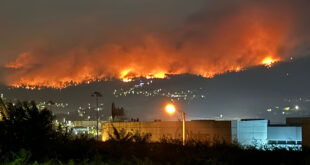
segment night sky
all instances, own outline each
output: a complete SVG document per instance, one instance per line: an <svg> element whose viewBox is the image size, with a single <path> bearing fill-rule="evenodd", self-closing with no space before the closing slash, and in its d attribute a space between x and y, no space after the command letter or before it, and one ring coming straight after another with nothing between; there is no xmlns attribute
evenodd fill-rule
<svg viewBox="0 0 310 165"><path fill-rule="evenodd" d="M94 104L94 99L89 95L96 90L104 95L100 102L104 104L105 113L109 116L111 103L115 102L117 106L123 106L130 117L138 117L142 120L152 120L156 119L173 120L162 111L165 104L172 101L170 97L159 95L154 96L134 95L115 97L114 90L129 89L135 85L152 81L150 85L145 86L140 90L151 91L160 89L168 93L192 90L196 98L192 100L172 100L176 105L187 113L189 119L219 119L220 114L225 119L256 118L266 118L276 123L283 122L286 116L310 116L310 65L310 11L310 2L306 0L291 1L287 0L235 0L219 2L208 0L172 0L168 1L150 0L113 1L99 0L88 1L80 0L56 1L34 0L16 2L3 0L0 6L0 92L11 101L25 100L65 102L69 104L68 111L75 111L80 106L85 106L89 103ZM270 59L270 65L266 65L266 59ZM24 88L35 88L30 90Z"/></svg>

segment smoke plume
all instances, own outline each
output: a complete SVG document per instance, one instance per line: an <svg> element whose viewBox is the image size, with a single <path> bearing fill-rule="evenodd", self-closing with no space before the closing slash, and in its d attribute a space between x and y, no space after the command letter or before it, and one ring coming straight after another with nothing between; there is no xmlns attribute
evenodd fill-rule
<svg viewBox="0 0 310 165"><path fill-rule="evenodd" d="M72 45L69 38L59 42L56 37L53 42L43 41L39 44L34 44L26 51L20 53L16 59L6 64L6 71L5 82L9 85L17 87L47 87L60 88L89 81L106 80L115 78L127 81L137 77L158 78L164 78L170 74L182 74L187 73L209 77L231 71L239 71L246 68L263 64L270 65L276 61L286 60L304 49L304 45L310 40L306 30L309 26L309 3L301 0L295 1L278 0L268 1L253 1L236 0L227 2L207 3L203 10L191 16L181 25L171 30L161 30L149 32L133 32L108 39L100 36L94 38L94 42L85 43L77 37Z"/></svg>

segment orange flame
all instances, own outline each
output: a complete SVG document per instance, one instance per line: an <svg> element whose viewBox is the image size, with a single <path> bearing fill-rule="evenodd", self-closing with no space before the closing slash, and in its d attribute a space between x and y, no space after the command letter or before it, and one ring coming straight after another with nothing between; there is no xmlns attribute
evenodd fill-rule
<svg viewBox="0 0 310 165"><path fill-rule="evenodd" d="M263 59L262 64L269 68L275 63L281 61L279 59L275 59L271 57L267 57Z"/></svg>
<svg viewBox="0 0 310 165"><path fill-rule="evenodd" d="M21 53L17 59L6 65L10 72L6 78L7 84L16 87L26 87L28 88L39 87L63 88L73 85L101 80L108 80L114 78L120 79L124 82L129 82L139 77L144 77L149 79L156 78L165 78L169 75L184 74L192 74L210 78L217 74L234 71L238 72L248 67L260 65L271 67L275 62L286 59L289 56L279 52L279 50L292 50L288 39L293 19L289 19L292 14L287 11L287 15L284 16L286 21L282 21L282 14L274 14L272 9L264 8L261 10L254 7L241 10L235 13L229 14L218 19L215 25L209 20L207 16L202 16L198 22L185 24L185 27L178 32L170 35L157 33L155 34L139 35L135 38L127 41L105 44L91 50L86 47L77 47L61 49L56 53L48 47L43 49L38 48L34 48L25 53Z"/></svg>

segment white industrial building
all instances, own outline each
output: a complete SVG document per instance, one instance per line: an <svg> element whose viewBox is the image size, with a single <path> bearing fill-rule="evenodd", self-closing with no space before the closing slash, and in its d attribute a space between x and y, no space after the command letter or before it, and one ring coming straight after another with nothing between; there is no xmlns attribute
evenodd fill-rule
<svg viewBox="0 0 310 165"><path fill-rule="evenodd" d="M232 137L234 142L238 142L239 144L244 146L249 145L263 145L267 144L268 139L267 138L267 129L268 121L266 120L243 120L239 121L232 121L232 125L231 123L232 129L231 128L232 133Z"/></svg>
<svg viewBox="0 0 310 165"><path fill-rule="evenodd" d="M237 142L243 146L255 146L259 148L262 147L269 147L290 148L288 147L296 148L300 148L302 144L302 126L273 125L268 125L268 120L243 120L239 121L232 121L231 128L233 141Z"/></svg>

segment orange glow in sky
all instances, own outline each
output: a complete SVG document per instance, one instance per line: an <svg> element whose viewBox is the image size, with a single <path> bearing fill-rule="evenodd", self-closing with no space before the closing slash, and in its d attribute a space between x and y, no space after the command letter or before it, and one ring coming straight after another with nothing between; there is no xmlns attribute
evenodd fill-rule
<svg viewBox="0 0 310 165"><path fill-rule="evenodd" d="M201 19L195 20L193 23L187 22L175 33L168 34L164 33L138 33L135 38L122 37L100 45L90 49L87 45L70 46L66 47L61 45L50 48L49 44L31 47L18 55L15 59L8 61L5 66L8 72L4 80L7 85L15 87L22 87L33 89L42 87L55 88L65 88L70 86L102 80L118 79L124 82L130 82L140 78L154 79L156 78L161 79L166 78L170 75L190 74L209 78L229 72L238 72L251 67L260 65L264 65L269 68L276 62L288 59L289 55L282 52L290 52L292 45L286 40L290 34L294 19L289 19L291 15L288 11L283 17L288 21L282 21L282 14L276 14L272 8L268 8L252 6L230 14L220 17L215 25L208 18L207 13L202 13ZM58 48L55 52L55 47Z"/></svg>

